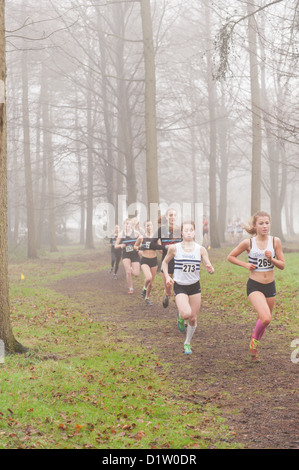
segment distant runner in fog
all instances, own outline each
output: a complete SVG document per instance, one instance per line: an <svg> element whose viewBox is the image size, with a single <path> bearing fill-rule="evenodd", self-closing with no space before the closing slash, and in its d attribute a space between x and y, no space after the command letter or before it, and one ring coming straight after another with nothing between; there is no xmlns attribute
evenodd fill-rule
<svg viewBox="0 0 299 470"><path fill-rule="evenodd" d="M209 244L208 238L209 232L209 225L207 217L204 214L203 216L203 246L206 248L208 248Z"/></svg>
<svg viewBox="0 0 299 470"><path fill-rule="evenodd" d="M117 274L122 253L121 248L115 248L115 243L119 235L120 230L118 225L116 225L114 229L114 233L112 234L110 238L111 256L111 266L110 273L114 272L113 273L113 278L117 280Z"/></svg>
<svg viewBox="0 0 299 470"><path fill-rule="evenodd" d="M137 277L140 273L140 258L138 252L133 248L136 242L139 235L139 233L134 230L133 225L131 219L126 219L124 223L124 227L121 235L117 239L115 245L115 249L122 248L122 259L125 270L128 287L128 293L133 295L133 286L132 275Z"/></svg>

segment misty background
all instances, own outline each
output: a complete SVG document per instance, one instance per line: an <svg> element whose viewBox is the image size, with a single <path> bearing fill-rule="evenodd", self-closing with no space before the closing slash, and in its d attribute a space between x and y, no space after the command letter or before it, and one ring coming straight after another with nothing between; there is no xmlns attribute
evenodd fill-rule
<svg viewBox="0 0 299 470"><path fill-rule="evenodd" d="M252 187L260 187L260 208L271 213L273 234L289 242L298 240L299 173L297 124L298 118L298 1L257 1L253 4L242 0L160 0L124 1L42 0L38 4L32 0L12 0L6 3L6 49L7 71L6 89L8 146L8 233L10 250L27 241L28 257L35 257L38 249L46 245L54 252L61 243L73 242L92 248L97 241L94 231L96 206L107 201L117 209L118 195L126 195L128 205L137 201L149 205L153 188L160 204L201 203L210 223L210 230L218 235L211 244L227 243L227 225L229 220L247 223L252 211ZM260 117L260 176L256 176L252 163L255 156L253 119ZM152 43L155 60L146 64L147 54ZM253 96L258 96L258 102L252 102Z"/></svg>

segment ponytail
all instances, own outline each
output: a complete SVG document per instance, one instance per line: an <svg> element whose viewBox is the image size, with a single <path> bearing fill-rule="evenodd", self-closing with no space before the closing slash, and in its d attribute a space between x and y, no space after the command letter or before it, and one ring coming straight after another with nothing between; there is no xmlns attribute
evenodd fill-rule
<svg viewBox="0 0 299 470"><path fill-rule="evenodd" d="M258 218L261 217L268 217L270 221L271 219L271 218L269 214L267 212L263 211L258 211L250 218L249 222L249 226L245 226L243 227L246 231L248 233L253 236L254 234L255 236L257 232L256 229L256 223Z"/></svg>

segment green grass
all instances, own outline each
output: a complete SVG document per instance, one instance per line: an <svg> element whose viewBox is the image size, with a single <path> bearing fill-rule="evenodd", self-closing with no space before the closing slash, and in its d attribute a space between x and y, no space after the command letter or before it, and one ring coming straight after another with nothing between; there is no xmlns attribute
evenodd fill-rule
<svg viewBox="0 0 299 470"><path fill-rule="evenodd" d="M208 275L203 268L201 276L203 304L206 305L213 304L213 307L217 306L219 311L235 321L237 315L240 319L244 315L248 315L248 311L253 311L246 297L246 285L249 274L247 270L227 262L226 259L229 249L211 250L210 257L216 273L212 276ZM273 316L274 321L281 322L288 324L290 328L296 328L297 325L295 321L298 316L299 286L299 253L285 253L286 268L282 271L277 269L275 271L275 278L277 294ZM242 256L246 261L246 255Z"/></svg>
<svg viewBox="0 0 299 470"><path fill-rule="evenodd" d="M62 278L99 270L96 260L73 262L69 251L50 254L33 262L15 263L10 265L10 283L11 319L15 336L24 345L31 349L28 354L6 356L4 363L0 365L1 380L0 399L0 448L111 448L205 448L211 445L218 447L236 447L230 442L229 434L220 413L209 404L203 408L186 403L181 395L181 389L170 384L166 377L167 368L158 363L157 357L140 346L129 344L122 338L116 336L110 324L95 322L79 305L48 287L52 283Z"/></svg>
<svg viewBox="0 0 299 470"><path fill-rule="evenodd" d="M211 403L203 405L189 403L184 397L184 383L174 384L167 379L167 365L160 364L156 356L140 345L128 343L126 338L115 333L113 324L94 321L80 305L50 288L51 284L66 277L107 269L107 265L98 267L98 260L84 257L85 252L77 248L50 254L45 253L39 260L12 263L9 270L10 282L11 319L15 336L24 345L31 349L28 354L6 356L4 363L0 365L1 382L0 395L0 448L28 448L45 449L63 448L134 449L169 448L173 449L220 448L237 448L241 446L229 432L220 410ZM201 274L205 301L224 314L242 315L249 308L243 290L247 275L225 261L224 250L209 254L216 269L216 275ZM278 304L279 308L278 319L292 329L298 301L293 279L298 279L298 253L286 254L287 270L277 274L277 284L284 294L279 294ZM83 260L72 261L72 257L79 252Z"/></svg>

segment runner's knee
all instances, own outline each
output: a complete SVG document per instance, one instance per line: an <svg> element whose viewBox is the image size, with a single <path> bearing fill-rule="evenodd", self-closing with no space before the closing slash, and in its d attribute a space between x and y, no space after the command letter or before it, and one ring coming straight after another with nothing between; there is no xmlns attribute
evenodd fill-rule
<svg viewBox="0 0 299 470"><path fill-rule="evenodd" d="M191 317L192 313L192 311L190 307L187 307L180 309L180 314L181 318L185 319L189 319Z"/></svg>

